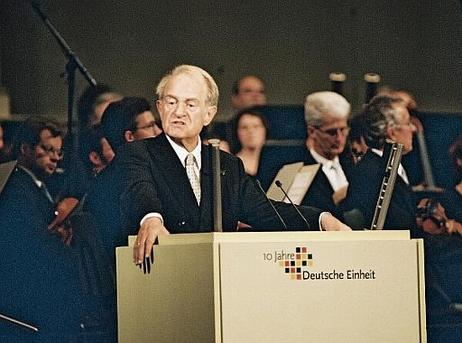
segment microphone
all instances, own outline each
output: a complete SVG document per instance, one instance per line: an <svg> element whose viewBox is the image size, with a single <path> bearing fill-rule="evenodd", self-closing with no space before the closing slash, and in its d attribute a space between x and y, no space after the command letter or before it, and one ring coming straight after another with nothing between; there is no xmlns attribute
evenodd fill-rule
<svg viewBox="0 0 462 343"><path fill-rule="evenodd" d="M259 180L256 180L256 183L259 189L263 194L277 216L279 220L282 224L285 230L288 230L287 226L285 222L280 214L274 205L268 197L263 189Z"/></svg>
<svg viewBox="0 0 462 343"><path fill-rule="evenodd" d="M278 180L276 180L275 183L278 188L280 188L283 193L290 203L294 208L299 216L302 218L305 223L308 230L310 230L311 229L309 224L307 220L299 210L298 208L293 202L290 198L287 193L284 189L281 182Z"/></svg>

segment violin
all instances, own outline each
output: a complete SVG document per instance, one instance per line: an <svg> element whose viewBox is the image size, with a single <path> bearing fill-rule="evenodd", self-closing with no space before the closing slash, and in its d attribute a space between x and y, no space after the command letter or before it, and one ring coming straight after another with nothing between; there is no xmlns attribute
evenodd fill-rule
<svg viewBox="0 0 462 343"><path fill-rule="evenodd" d="M48 231L52 234L57 235L66 246L70 246L73 236L73 230L70 219L69 221L70 216L76 208L79 203L78 199L71 197L65 198L58 202L55 211L55 217L52 222L48 226Z"/></svg>
<svg viewBox="0 0 462 343"><path fill-rule="evenodd" d="M448 234L457 233L462 234L462 224L452 219L448 219L443 206L437 201L433 199L429 198L423 198L419 203L417 207L417 225L423 230L428 233L433 235L440 234Z"/></svg>

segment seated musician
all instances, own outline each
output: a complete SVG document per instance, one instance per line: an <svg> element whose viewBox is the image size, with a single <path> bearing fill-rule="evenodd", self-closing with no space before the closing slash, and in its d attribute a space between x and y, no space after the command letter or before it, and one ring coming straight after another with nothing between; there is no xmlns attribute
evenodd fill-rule
<svg viewBox="0 0 462 343"><path fill-rule="evenodd" d="M348 191L348 202L362 211L366 223L371 224L386 164L382 158L384 146L387 140L398 143L403 144L403 155L412 150L412 139L415 128L411 122L409 112L400 99L384 96L377 96L365 107L359 118L354 118L357 122L361 121L365 141L368 147L367 152L357 164L350 180L350 187ZM398 170L398 175L384 227L394 229L410 229L416 227L416 203L404 168L400 166Z"/></svg>
<svg viewBox="0 0 462 343"><path fill-rule="evenodd" d="M55 204L46 187L47 178L56 171L58 161L62 158L62 134L57 125L48 121L36 120L27 120L17 140L17 167L12 173L0 197L0 216L2 223L2 238L0 242L0 273L1 277L0 288L0 313L13 317L38 327L40 331L36 334L2 321L0 323L0 341L4 342L21 341L60 342L70 341L80 330L82 306L78 270L73 262L72 251L63 243L69 243L71 237L61 232L48 229L49 224L55 216Z"/></svg>
<svg viewBox="0 0 462 343"><path fill-rule="evenodd" d="M362 131L368 150L355 167L351 179L347 200L349 206L359 208L365 217L365 222L371 224L386 165L386 158L382 158L384 146L387 141L403 144L403 155L408 153L413 149L412 142L413 134L416 130L405 103L402 99L385 96L375 96L355 120L363 125ZM455 222L446 218L443 208L438 204L431 202L427 199L419 204L417 199L412 190L404 167L400 165L398 169L398 174L384 226L385 229L410 229L415 236L422 236L421 228L430 233L437 233L457 231L457 226ZM434 218L427 214L423 219L420 215L424 208L428 208L434 206L432 210L435 214ZM433 224L426 225L436 220L440 220L436 229Z"/></svg>
<svg viewBox="0 0 462 343"><path fill-rule="evenodd" d="M127 144L119 160L127 184L121 198L122 213L128 224L139 229L134 250L134 263L140 263L149 255L158 236L174 233L209 232L213 230L212 166L210 158L211 148L201 144L199 135L203 127L211 122L217 111L218 97L218 88L212 77L200 67L183 65L179 66L163 77L157 87L157 106L165 133L157 137ZM254 182L244 171L242 162L233 156L221 151L223 227L225 231L235 231L239 220L251 225L254 229L282 230L283 226L263 193L258 190ZM347 226L341 223L328 213L321 214L319 209L304 207L302 210L311 229L340 230L350 230ZM276 204L283 213L289 227L295 229L307 229L307 225L300 218L289 204Z"/></svg>
<svg viewBox="0 0 462 343"><path fill-rule="evenodd" d="M92 139L85 142L86 147L82 147L82 158L86 160L87 166L97 171L92 181L90 189L86 197L84 208L94 215L101 229L101 235L105 248L115 264L115 247L126 245L128 235L136 233L128 231L120 223L119 199L121 191L119 179L119 174L115 165L112 161L113 158L117 159L118 150L126 143L155 136L160 130L157 125L149 103L146 99L138 97L125 97L120 100L111 103L104 111L100 127L96 128L97 140Z"/></svg>
<svg viewBox="0 0 462 343"><path fill-rule="evenodd" d="M305 147L299 156L281 161L272 161L272 157L264 154L262 164L271 165L268 169L268 174L274 178L279 170L286 164L302 161L305 166L312 166L318 168L310 185L306 184L307 190L294 200L304 206L314 206L331 213L337 218L341 220L345 219L343 215L347 209L344 205L344 201L347 191L352 163L345 150L347 139L350 129L348 123L351 107L347 100L340 94L329 91L313 92L306 97L305 106L305 118L307 129L307 136Z"/></svg>
<svg viewBox="0 0 462 343"><path fill-rule="evenodd" d="M445 208L446 212L449 217L453 218L459 222L462 222L462 136L459 136L453 143L450 147L449 154L454 166L458 173L458 182L454 185L445 190L441 197L441 201Z"/></svg>

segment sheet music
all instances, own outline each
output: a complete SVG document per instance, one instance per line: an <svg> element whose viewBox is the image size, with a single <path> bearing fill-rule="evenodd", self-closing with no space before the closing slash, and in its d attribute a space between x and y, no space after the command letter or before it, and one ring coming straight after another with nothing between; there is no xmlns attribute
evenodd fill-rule
<svg viewBox="0 0 462 343"><path fill-rule="evenodd" d="M321 165L319 164L308 165L304 166L302 161L290 164L284 165L280 170L276 176L267 192L267 196L273 200L289 202L279 188L275 184L275 180L280 180L282 184L287 190L289 196L295 204L300 204L303 199Z"/></svg>
<svg viewBox="0 0 462 343"><path fill-rule="evenodd" d="M300 205L308 190L318 170L319 170L320 164L314 164L312 165L307 165L302 167L296 175L291 185L287 192L292 201L296 204ZM284 199L284 202L290 203L288 199Z"/></svg>
<svg viewBox="0 0 462 343"><path fill-rule="evenodd" d="M274 180L280 180L284 187L290 187L296 175L303 166L303 162L298 162L294 163L285 165L280 169L268 190L267 193L268 198L278 201L282 201L285 197L281 191L275 184Z"/></svg>

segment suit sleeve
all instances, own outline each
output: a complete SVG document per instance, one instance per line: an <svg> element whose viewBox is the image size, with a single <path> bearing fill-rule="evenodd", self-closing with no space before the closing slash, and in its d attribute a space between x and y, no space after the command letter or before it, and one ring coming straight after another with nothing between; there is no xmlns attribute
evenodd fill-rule
<svg viewBox="0 0 462 343"><path fill-rule="evenodd" d="M123 190L120 197L120 205L122 226L138 229L141 219L148 213L156 212L162 214L162 207L157 195L157 188L151 173L152 165L152 160L143 141L129 143L124 146L122 151L118 153L118 158L117 162L122 176L123 184Z"/></svg>

